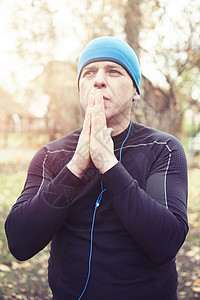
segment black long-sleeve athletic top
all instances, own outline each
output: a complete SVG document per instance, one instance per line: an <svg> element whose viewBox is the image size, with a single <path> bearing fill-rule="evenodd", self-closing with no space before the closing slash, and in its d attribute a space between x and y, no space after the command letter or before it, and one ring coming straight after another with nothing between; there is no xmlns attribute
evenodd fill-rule
<svg viewBox="0 0 200 300"><path fill-rule="evenodd" d="M66 166L73 156L81 130L80 129L62 138L49 143L41 148L34 157L29 167L28 174L24 189L8 215L5 226L10 251L18 260L27 260L41 250L52 240L49 264L49 283L54 295L54 299L64 299L73 300L78 299L82 292L87 278L90 247L90 234L95 203L101 191L101 181L105 190L101 202L96 212L94 227L90 278L85 292L82 299L97 300L176 300L177 276L175 261L175 256L185 239L188 229L186 208L187 204L187 169L185 155L181 144L175 137L133 122L130 134L122 149L122 160L104 174L100 174L93 164L86 173L83 179L77 178ZM113 138L114 142L115 154L118 159L121 146L127 134L128 129Z"/></svg>

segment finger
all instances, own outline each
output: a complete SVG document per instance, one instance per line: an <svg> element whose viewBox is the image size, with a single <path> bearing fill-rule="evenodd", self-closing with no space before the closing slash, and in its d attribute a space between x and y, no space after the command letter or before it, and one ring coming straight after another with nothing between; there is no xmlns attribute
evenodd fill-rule
<svg viewBox="0 0 200 300"><path fill-rule="evenodd" d="M101 91L102 90L97 89L94 96L95 100L95 104L97 108L98 111L100 111L104 112L104 104L103 97Z"/></svg>
<svg viewBox="0 0 200 300"><path fill-rule="evenodd" d="M95 105L90 109L91 113L91 133L95 131L94 130L96 127L98 123L98 118L99 120L97 109Z"/></svg>
<svg viewBox="0 0 200 300"><path fill-rule="evenodd" d="M97 105L95 105L90 109L91 113L91 127L95 127L95 130L98 130L98 128L102 128L101 127L106 125L106 121L104 112L100 110L99 109Z"/></svg>
<svg viewBox="0 0 200 300"><path fill-rule="evenodd" d="M89 96L86 110L87 112L87 109L93 107L95 103L95 98L94 100L95 95L93 91L92 90L89 94Z"/></svg>
<svg viewBox="0 0 200 300"><path fill-rule="evenodd" d="M103 97L101 93L101 90L96 90L94 97L95 99L95 104L92 109L93 116L94 116L93 120L95 121L96 120L102 127L102 125L106 125L106 119L105 115L104 102Z"/></svg>
<svg viewBox="0 0 200 300"><path fill-rule="evenodd" d="M88 127L88 125L90 129L91 125L91 109L94 105L94 92L90 92L89 95L89 97L87 105L85 119L84 124L85 122L85 127Z"/></svg>
<svg viewBox="0 0 200 300"><path fill-rule="evenodd" d="M87 109L84 122L83 127L83 132L88 135L90 134L91 128L91 113L90 109Z"/></svg>
<svg viewBox="0 0 200 300"><path fill-rule="evenodd" d="M102 114L100 114L97 110L96 104L91 110L91 135L92 139L97 133L98 135L103 123L102 116L103 118Z"/></svg>

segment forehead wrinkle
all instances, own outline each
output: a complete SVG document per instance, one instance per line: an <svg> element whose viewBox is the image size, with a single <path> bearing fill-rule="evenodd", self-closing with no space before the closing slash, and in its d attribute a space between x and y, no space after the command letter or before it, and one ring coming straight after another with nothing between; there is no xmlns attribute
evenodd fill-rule
<svg viewBox="0 0 200 300"><path fill-rule="evenodd" d="M99 68L106 68L104 69L112 68L116 68L125 70L124 69L121 65L120 65L114 62L108 62L110 61L106 62L106 61L104 62L94 62L87 65L83 68L83 70L87 70Z"/></svg>

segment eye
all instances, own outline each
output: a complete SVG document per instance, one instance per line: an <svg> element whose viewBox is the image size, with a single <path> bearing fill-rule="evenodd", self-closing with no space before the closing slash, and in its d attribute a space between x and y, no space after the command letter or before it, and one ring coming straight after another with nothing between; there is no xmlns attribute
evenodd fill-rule
<svg viewBox="0 0 200 300"><path fill-rule="evenodd" d="M87 70L89 71L84 71L82 75L82 77L87 77L91 76L96 72L93 70Z"/></svg>
<svg viewBox="0 0 200 300"><path fill-rule="evenodd" d="M113 74L113 75L117 74L121 74L118 70L114 69L109 69L108 72L109 74Z"/></svg>

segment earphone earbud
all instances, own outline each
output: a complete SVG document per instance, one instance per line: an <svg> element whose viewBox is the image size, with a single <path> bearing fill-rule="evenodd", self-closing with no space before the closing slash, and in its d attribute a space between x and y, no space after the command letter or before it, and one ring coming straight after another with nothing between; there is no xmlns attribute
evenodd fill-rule
<svg viewBox="0 0 200 300"><path fill-rule="evenodd" d="M137 91L135 91L134 96L132 102L137 101Z"/></svg>

